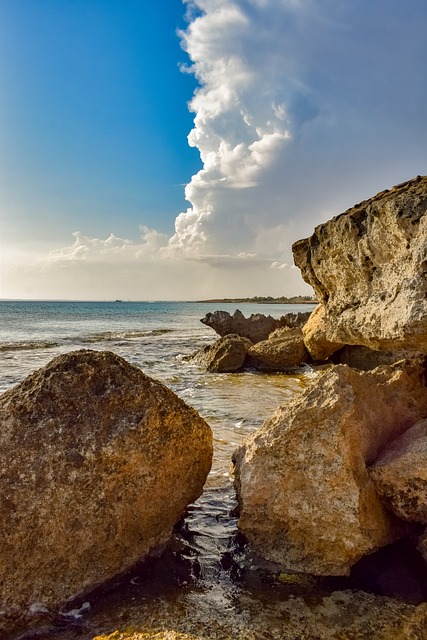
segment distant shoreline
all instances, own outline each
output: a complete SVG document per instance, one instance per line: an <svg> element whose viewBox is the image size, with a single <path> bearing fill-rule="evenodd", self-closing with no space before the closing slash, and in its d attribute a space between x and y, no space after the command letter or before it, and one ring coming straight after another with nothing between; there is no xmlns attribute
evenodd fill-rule
<svg viewBox="0 0 427 640"><path fill-rule="evenodd" d="M316 300L309 296L301 296L272 298L274 297L266 297L240 298L219 298L203 300L198 300L193 302L200 303L242 303L265 304L317 304Z"/></svg>

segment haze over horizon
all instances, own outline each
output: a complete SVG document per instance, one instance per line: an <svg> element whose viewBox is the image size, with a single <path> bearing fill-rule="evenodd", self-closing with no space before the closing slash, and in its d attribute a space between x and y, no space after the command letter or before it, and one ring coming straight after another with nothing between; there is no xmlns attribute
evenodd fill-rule
<svg viewBox="0 0 427 640"><path fill-rule="evenodd" d="M427 171L427 79L423 69L427 54L427 6L423 0L360 0L356 3L328 0L169 0L157 4L131 0L76 0L70 4L52 0L3 0L0 9L0 261L0 298L106 300L183 300L234 297L311 295L312 291L293 266L291 244L311 234L315 226L366 198Z"/></svg>

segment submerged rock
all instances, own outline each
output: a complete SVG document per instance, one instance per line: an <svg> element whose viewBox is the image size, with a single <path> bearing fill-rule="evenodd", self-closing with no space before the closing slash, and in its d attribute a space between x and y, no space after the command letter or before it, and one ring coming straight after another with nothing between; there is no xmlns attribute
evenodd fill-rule
<svg viewBox="0 0 427 640"><path fill-rule="evenodd" d="M314 359L325 359L344 344L363 345L376 350L405 350L414 353L427 352L427 253L427 176L419 177L383 192L317 227L310 238L298 241L293 246L295 264L300 268L304 280L312 286L321 304L319 311L312 315L304 329L307 346Z"/></svg>
<svg viewBox="0 0 427 640"><path fill-rule="evenodd" d="M370 476L374 483L376 490L383 499L387 507L391 509L396 515L404 520L427 524L427 420L421 420L398 438L388 444L374 464L369 470Z"/></svg>
<svg viewBox="0 0 427 640"><path fill-rule="evenodd" d="M2 613L22 614L35 609L51 609L122 572L165 542L187 505L199 496L210 468L212 456L212 433L206 422L171 391L113 353L83 350L60 356L0 397L0 564L1 568L0 599Z"/></svg>
<svg viewBox="0 0 427 640"><path fill-rule="evenodd" d="M258 432L249 437L235 453L235 482L240 508L239 527L257 552L266 559L278 563L287 570L323 575L346 575L357 560L397 538L402 530L398 522L382 504L366 468L372 464L386 444L427 415L427 394L424 384L424 365L414 361L379 368L371 372L355 371L344 365L339 365L328 370L310 387L287 404L280 407Z"/></svg>
<svg viewBox="0 0 427 640"><path fill-rule="evenodd" d="M297 366L300 366L311 361L311 359L305 346L301 329L297 328L292 329L285 327L272 332L268 339L257 343L249 348L246 363L250 366L262 371L286 371Z"/></svg>
<svg viewBox="0 0 427 640"><path fill-rule="evenodd" d="M119 611L107 611L96 617L94 628L109 630L100 633L94 640L425 640L425 631L427 627L427 604L411 605L389 597L380 596L358 590L344 590L325 593L304 594L282 593L280 598L277 592L258 597L249 590L238 591L234 588L232 592L212 595L207 590L197 607L193 598L179 591L173 603L156 600L155 611L151 611L143 601L127 605L125 623Z"/></svg>

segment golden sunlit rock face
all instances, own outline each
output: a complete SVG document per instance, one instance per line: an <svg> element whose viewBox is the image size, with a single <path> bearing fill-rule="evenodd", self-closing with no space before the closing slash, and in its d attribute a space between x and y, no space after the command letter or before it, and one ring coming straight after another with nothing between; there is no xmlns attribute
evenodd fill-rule
<svg viewBox="0 0 427 640"><path fill-rule="evenodd" d="M320 303L320 309L313 314L304 329L307 346L314 359L325 359L344 344L363 345L377 350L404 349L410 352L425 352L427 348L427 325L425 321L427 308L427 176L419 177L380 193L316 228L312 236L293 244L294 262L301 270L304 280L313 287Z"/></svg>
<svg viewBox="0 0 427 640"><path fill-rule="evenodd" d="M423 383L424 369L422 362L408 362L378 368L371 372L356 371L345 365L339 365L328 370L306 390L287 404L282 405L256 434L250 437L235 454L236 487L240 505L239 526L257 552L268 560L278 563L290 570L320 575L346 575L356 561L395 539L402 533L402 526L386 509L375 489L367 470L385 444L414 424L427 413L427 394Z"/></svg>
<svg viewBox="0 0 427 640"><path fill-rule="evenodd" d="M171 391L113 353L82 350L57 357L47 365L1 396L0 403L0 525L1 539L0 552L2 609L23 612L34 606L52 608L125 570L167 540L174 525L188 505L200 495L211 465L212 453L212 433L206 422Z"/></svg>

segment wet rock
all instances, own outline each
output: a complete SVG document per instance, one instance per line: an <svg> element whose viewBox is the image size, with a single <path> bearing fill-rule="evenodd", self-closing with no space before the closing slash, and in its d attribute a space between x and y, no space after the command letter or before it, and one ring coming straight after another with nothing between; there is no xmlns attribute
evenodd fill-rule
<svg viewBox="0 0 427 640"><path fill-rule="evenodd" d="M252 346L252 342L245 338L231 334L223 337L218 340L212 345L208 345L191 357L196 361L203 366L210 372L223 373L235 372L239 370L243 367L248 349Z"/></svg>
<svg viewBox="0 0 427 640"><path fill-rule="evenodd" d="M319 316L323 323L319 338L322 345L327 341L331 345L350 344L366 346L375 350L403 350L426 353L427 349L427 325L425 321L427 308L427 176L419 177L397 186L355 206L344 213L317 227L310 238L298 241L293 246L295 264L300 268L303 277L314 289L323 310L312 315L305 328L308 349L316 360L316 349L324 350L322 346L316 347Z"/></svg>
<svg viewBox="0 0 427 640"><path fill-rule="evenodd" d="M297 328L293 329L285 327L277 330L272 333L267 340L262 341L249 348L246 361L247 365L262 371L286 371L311 361L311 359L305 346L301 329Z"/></svg>
<svg viewBox="0 0 427 640"><path fill-rule="evenodd" d="M199 496L210 468L212 455L212 433L204 420L162 384L146 376L138 369L112 353L83 350L60 356L0 397L0 530L1 602L0 633L8 612L24 615L26 611L50 609L122 572L167 540L175 523L186 507Z"/></svg>
<svg viewBox="0 0 427 640"><path fill-rule="evenodd" d="M397 520L384 508L366 468L371 466L386 444L427 415L427 394L424 384L424 368L421 362L412 362L377 368L371 372L360 372L341 364L327 370L316 382L287 404L280 407L258 432L248 438L235 454L235 482L240 508L239 526L257 553L268 560L278 563L286 570L323 575L346 575L357 560L397 538L402 532Z"/></svg>
<svg viewBox="0 0 427 640"><path fill-rule="evenodd" d="M169 603L156 600L155 611L147 610L145 603L139 602L126 610L125 620L119 619L115 623L114 612L105 612L94 628L109 629L96 636L96 640L290 640L425 640L425 631L427 627L427 603L416 606L391 598L353 590L334 591L329 594L309 593L305 595L289 593L281 597L269 595L263 598L252 595L249 590L238 592L234 589L231 593L220 591L221 596L205 593L200 606L194 606L194 600L181 592L176 594L176 602Z"/></svg>
<svg viewBox="0 0 427 640"><path fill-rule="evenodd" d="M383 499L387 507L391 509L398 517L404 520L427 524L427 420L421 420L395 440L388 444L369 471L376 490Z"/></svg>
<svg viewBox="0 0 427 640"><path fill-rule="evenodd" d="M280 327L286 326L291 327L302 326L307 320L311 313L287 314L278 319L260 314L252 314L248 319L243 315L241 311L237 309L232 316L226 311L217 310L213 313L209 313L200 321L204 324L214 329L222 337L229 334L235 334L247 338L254 343L267 339L271 332Z"/></svg>

